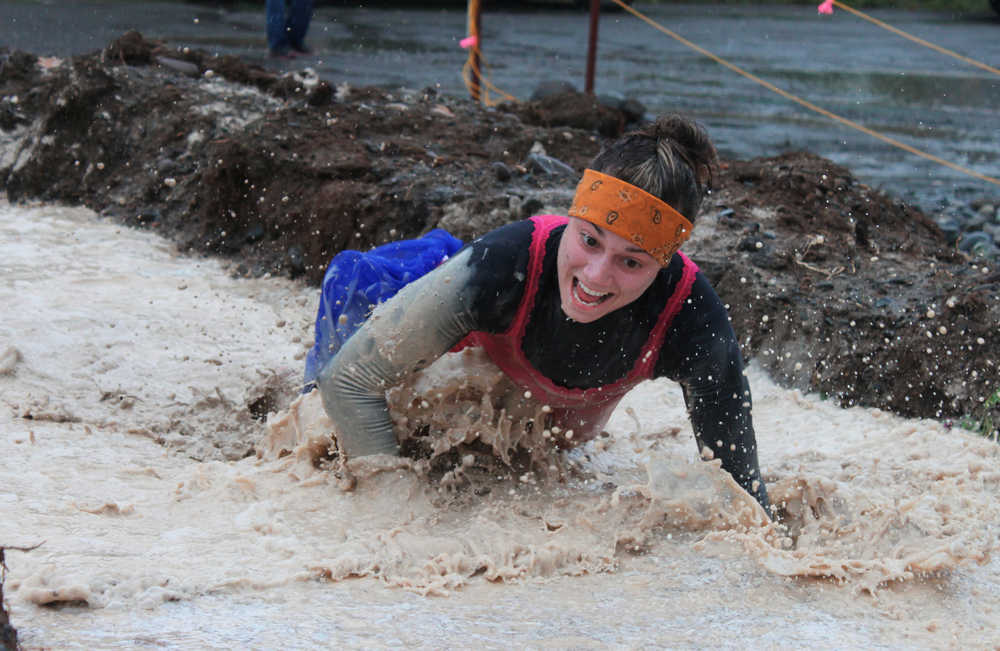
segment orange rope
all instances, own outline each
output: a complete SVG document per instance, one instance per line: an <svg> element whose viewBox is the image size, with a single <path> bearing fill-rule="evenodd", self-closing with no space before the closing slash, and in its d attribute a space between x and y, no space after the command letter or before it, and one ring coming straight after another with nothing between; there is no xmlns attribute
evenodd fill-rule
<svg viewBox="0 0 1000 651"><path fill-rule="evenodd" d="M895 139L868 128L858 123L833 113L776 86L750 73L666 28L619 0L612 0L619 6L656 29L727 68L798 104L847 126L855 129L882 141L911 153L986 182L1000 186L1000 180L974 171L913 147Z"/></svg>
<svg viewBox="0 0 1000 651"><path fill-rule="evenodd" d="M482 93L482 102L488 106L494 106L498 104L498 101L490 99L488 90L491 90L503 97L504 100L517 102L519 100L514 96L498 88L491 83L489 79L480 75L479 80L481 84L486 89ZM472 93L472 83L471 79L472 61L471 53L469 60L464 64L462 72L463 79L468 90ZM484 67L487 65L485 60L480 51L479 58L481 63ZM474 49L478 50L478 46L474 46Z"/></svg>
<svg viewBox="0 0 1000 651"><path fill-rule="evenodd" d="M840 2L839 0L833 0L834 5L863 19L871 22L885 29L926 47L965 62L994 74L1000 75L1000 69L995 68L986 64L962 55L912 35Z"/></svg>
<svg viewBox="0 0 1000 651"><path fill-rule="evenodd" d="M517 101L517 98L499 89L483 76L482 69L486 66L486 62L479 47L480 36L476 19L480 9L480 0L469 0L467 26L469 36L475 38L474 43L469 49L469 55L462 69L462 77L467 89L474 100L481 101L488 106L494 106L499 103L490 99L488 90L482 88L490 89L510 101Z"/></svg>

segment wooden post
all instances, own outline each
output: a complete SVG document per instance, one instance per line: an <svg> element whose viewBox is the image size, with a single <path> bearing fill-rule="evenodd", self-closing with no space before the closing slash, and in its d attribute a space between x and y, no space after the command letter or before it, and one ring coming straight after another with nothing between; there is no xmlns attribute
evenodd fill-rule
<svg viewBox="0 0 1000 651"><path fill-rule="evenodd" d="M585 82L585 92L593 95L597 43L600 6L600 0L590 0L590 23Z"/></svg>
<svg viewBox="0 0 1000 651"><path fill-rule="evenodd" d="M481 60L480 41L481 37L480 33L481 29L481 9L480 0L469 0L468 9L468 26L469 36L475 38L474 43L470 49L470 61L471 67L470 74L471 78L470 87L470 94L475 101L480 101L481 85Z"/></svg>

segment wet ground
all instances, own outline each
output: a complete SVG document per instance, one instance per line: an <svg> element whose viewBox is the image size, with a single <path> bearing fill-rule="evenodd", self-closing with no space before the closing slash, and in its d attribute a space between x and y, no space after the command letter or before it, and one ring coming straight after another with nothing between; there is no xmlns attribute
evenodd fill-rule
<svg viewBox="0 0 1000 651"><path fill-rule="evenodd" d="M874 409L850 409L776 385L753 364L748 370L762 468L772 501L788 511L781 527L758 520L753 500L717 464L699 460L680 387L666 380L646 383L627 396L602 438L551 460L566 473L462 473L470 487L435 479L402 462L357 470L352 491L337 470L313 467L317 446L306 443L281 459L231 456L229 451L268 438L270 427L246 417L258 390L299 371L316 296L302 286L282 278L233 279L217 261L180 256L154 231L127 228L82 209L0 203L0 305L17 307L0 316L0 545L6 545L6 583L0 587L24 651L84 649L479 649L994 649L1000 645L1000 560L998 550L1000 446L929 420L906 420ZM271 421L298 422L307 437L322 435L301 402L295 412Z"/></svg>
<svg viewBox="0 0 1000 651"><path fill-rule="evenodd" d="M510 104L488 111L450 94L450 82L419 79L423 56L455 58L451 46L411 50L409 56L400 55L402 39L382 43L382 50L364 51L369 40L352 38L359 61L381 61L378 52L394 53L374 68L414 71L404 81L413 91L337 88L300 71L310 60L301 60L290 66L297 74L276 75L274 62L262 58L263 40L252 25L257 13L220 12L188 5L145 4L135 26L169 43L160 46L134 35L118 38L131 23L131 3L76 4L74 11L62 11L58 3L12 3L4 4L5 20L24 9L26 17L5 34L37 37L0 54L0 187L15 201L81 204L101 212L100 222L61 222L50 227L46 216L4 218L15 232L5 240L29 262L45 266L45 274L27 265L9 280L10 305L19 300L48 308L36 314L21 305L17 315L31 324L19 326L13 317L2 320L7 347L0 346L0 374L5 382L29 393L2 413L11 451L30 445L36 452L29 471L18 465L2 483L12 487L11 500L30 494L58 501L16 509L15 515L53 514L65 506L66 495L86 495L82 506L73 504L69 516L129 518L137 507L139 524L171 521L154 514L149 500L135 502L133 485L111 495L107 479L115 468L126 474L163 480L155 495L179 489L179 473L194 486L205 487L206 473L220 472L206 483L219 485L222 492L257 490L242 477L232 476L226 463L200 464L192 471L174 466L184 457L245 464L257 441L238 428L259 429L261 414L283 406L296 384L297 368L277 388L268 383L300 360L309 335L285 333L289 323L307 329L312 310L302 300L290 306L291 316L263 314L260 328L291 346L287 351L269 343L262 332L248 330L249 308L234 309L232 319L211 333L190 324L230 313L216 305L195 306L195 316L187 315L172 305L177 295L218 299L229 306L233 291L210 292L192 285L210 276L196 256L206 254L220 258L228 276L289 276L297 280L286 299L316 283L329 256L344 247L363 248L392 239L413 235L432 226L444 226L464 238L528 214L564 209L577 174L605 137L621 125L621 118L579 96L564 97L555 103ZM696 113L722 143L726 158L687 251L697 261L727 303L745 355L769 377L754 377L756 416L760 432L776 432L785 438L768 439L769 450L776 451L767 480L784 482L786 488L824 496L801 511L821 518L820 528L827 527L822 504L838 504L837 488L871 467L871 476L849 489L853 503L871 505L873 492L891 488L900 492L882 497L870 511L888 513L882 532L910 531L911 495L928 501L917 509L921 531L939 515L943 534L983 531L984 545L945 540L949 555L984 562L995 541L995 475L987 458L996 452L993 444L949 428L963 417L982 424L999 422L1000 372L995 352L1000 349L1000 277L994 264L958 251L928 215L866 185L860 157L844 166L804 151L752 159L750 155L780 151L785 145L769 144L770 150L742 155L732 149L736 109L716 112ZM182 553L171 547L164 553L196 577L179 584L160 573L162 557L144 559L142 572L117 569L106 578L106 549L98 541L106 532L126 529L87 519L96 533L80 537L77 525L58 520L16 521L12 531L31 531L55 547L59 567L45 568L46 556L8 585L19 595L13 616L31 624L27 635L48 644L57 639L51 632L65 629L61 608L77 609L102 603L106 597L144 604L177 601L235 589L242 597L244 586L272 585L252 568L247 576L202 579L202 569L190 567L189 558L207 558L214 571L245 564L203 555L201 532L206 510L192 501L195 525L168 531L136 529L136 541L126 541L125 547L163 553L162 545L148 545L148 539L182 541ZM897 631L867 635L865 626L885 628L864 613L833 631L825 629L803 639L801 621L811 619L779 604L776 618L794 633L778 637L815 645L817 640L850 639L849 646L905 645L916 628L927 646L941 646L946 638L959 645L987 638L987 619L994 610L996 564L972 580L959 573L955 585L922 584L885 609L886 618L905 622ZM137 361L152 361L163 355L204 370L218 369L234 386L229 391L192 391L192 400L152 388L151 373L137 372ZM146 232L118 228L122 223L162 233L177 245L177 250L157 240L160 253L182 266L166 272L167 303L129 288L129 282L144 290L155 289L149 271L158 257L130 239ZM760 633L759 607L774 603L774 585L754 579L762 588L745 613L737 616L737 638L733 637L731 605L721 618L730 618L722 637L709 639L719 646ZM874 406L903 415L935 419L922 424L902 423L873 447L880 425L839 419L858 410L836 410L836 404ZM291 570L273 581L274 586L292 582L292 596L276 598L297 605L302 566L310 567L323 580L338 580L325 552L319 560L294 555L288 564ZM207 518L213 522L234 521L267 537L276 532L266 522L296 509L276 504L273 510L241 514L239 505ZM80 475L79 488L56 486L70 468L92 468L79 460L95 458L88 445L105 452L127 451L133 445L146 446L127 459L110 458L94 466L94 475ZM148 629L136 633L135 642L153 645L178 634L176 621L191 624L187 601L180 601L181 616L147 639ZM62 59L50 56L68 54L44 43L60 32L80 41L94 55ZM563 176L538 167L529 154L535 143L574 169ZM409 21L400 9L368 14L402 29L429 32L439 28ZM97 356L90 367L66 359L52 343L31 333L38 327L77 353ZM703 620L684 625L695 637L657 640L660 646L705 646ZM549 13L565 22L578 19L568 12L521 12L522 34L537 29ZM936 550L921 546L916 550L927 565L899 563L894 551L889 564L909 572L918 567L941 570ZM687 609L650 601L643 595L642 603L652 603L650 619L635 630L662 630L662 614ZM92 368L103 375L99 383L85 374L54 374L36 359L51 359L56 368ZM317 18L314 64L331 61L321 35L323 11ZM788 391L775 407L770 377L785 387L797 387L820 395L815 398ZM219 609L223 622L238 622L238 635L245 635L246 618L229 604ZM65 568L82 566L65 554L79 553L98 564L80 576L65 573ZM721 573L712 568L697 571L698 576L680 574L671 566L664 576L699 582ZM56 243L76 242L84 252L68 253L30 234L40 228ZM246 51L243 59L212 55L222 51L220 32L234 33L229 52ZM163 454L164 470L149 468L157 444L184 454ZM203 647L234 637L227 627L214 626ZM126 255L134 256L120 269L101 268L93 262ZM71 377L78 399L62 402L68 393L53 378ZM257 371L262 351L273 357L273 378ZM223 527L212 550L228 550L234 534ZM261 547L266 563L285 549L266 539ZM823 612L840 613L849 595L837 593ZM117 437L113 445L91 436L90 423ZM107 610L127 622L149 621L127 609ZM233 374L232 361L237 354L247 358L246 375ZM132 349L130 337L149 342L157 354ZM441 633L434 620L417 616L415 626ZM75 533L60 544L48 535L48 528ZM666 585L666 595L686 594L679 585L657 579L653 583ZM872 147L873 169L893 169ZM608 585L597 593L600 613L607 613ZM828 551L821 548L819 572L829 577ZM194 375L182 368L183 380L163 378L172 384L189 386ZM333 631L359 618L353 612L336 619ZM746 572L728 580L734 589L746 589ZM68 314L72 322L65 331L47 327ZM289 625L282 614L273 639L285 637ZM107 409L130 417L110 420L92 414ZM797 607L815 595L792 594L787 602ZM348 78L326 70L320 74L336 85ZM310 627L322 619L327 636L326 613L306 616ZM675 421L684 420L682 401L674 396ZM32 598L57 605L41 610L24 601ZM935 595L947 591L950 603L923 597L922 591ZM421 12L420 16L457 19L450 12ZM325 541L337 538L306 526L302 529ZM941 109L965 120L975 110ZM190 23L170 22L179 11L189 11ZM788 416L800 408L816 415L813 420ZM529 602L529 609L551 622L557 619ZM342 52L335 60L353 70L352 57ZM289 550L314 549L314 544L291 541ZM577 632L578 616L556 630ZM85 307L98 326L80 318L76 307ZM491 594L482 600L489 612L496 612L496 601ZM548 607L553 602L548 588L536 603ZM473 615L468 630L482 632L479 615ZM621 631L621 620L607 619L607 631ZM700 604L715 604L716 593L714 585ZM396 496L401 491L375 489L372 496ZM104 309L103 299L122 300L123 306ZM9 253L0 262L14 272L14 255ZM962 194L944 179L938 190ZM344 29L343 16L367 12L344 9L337 22ZM522 80L526 92L544 75ZM196 343L212 350L204 355L191 353ZM966 509L962 525L956 525L955 509ZM209 491L204 504L225 503ZM141 324L162 328L143 337ZM377 647L404 643L379 637ZM66 291L65 303L52 302L57 291ZM888 415L875 409L870 418L882 422ZM647 97L638 97L652 110L662 110ZM161 317L167 314L183 321L173 326ZM36 251L46 251L57 264L39 258ZM852 560L842 567L849 573L860 566ZM641 414L661 414L663 408L645 408ZM771 632L781 629L767 620L761 625ZM927 184L916 184L914 188L929 197ZM12 460L24 454L12 451L0 457ZM177 408L190 408L179 420L174 417ZM314 502L329 506L328 495L321 495ZM650 438L662 437L662 431L652 426ZM110 32L106 41L95 40L103 30ZM803 575L813 576L809 557ZM81 633L66 628L68 641ZM885 541L893 550L901 548L894 539ZM398 609L385 616L400 622ZM372 79L351 79L353 84L376 82ZM974 500L961 487L975 487ZM365 33L352 22L351 35ZM86 27L89 20L101 22L100 28ZM365 602L348 596L339 603ZM870 550L863 547L860 558L869 559ZM771 570L787 577L788 567ZM934 481L948 485L928 491ZM581 594L576 582L566 590ZM366 621L363 630L380 632ZM539 638L522 639L528 644L539 644ZM38 282L43 276L52 282L46 287ZM366 513L385 511L375 504ZM578 646L573 637L561 645ZM104 630L125 630L113 623ZM181 335L198 338L197 342L184 341ZM136 428L124 429L134 416ZM507 523L503 531L521 531ZM177 24L178 34L164 33ZM694 613L715 612L702 606ZM65 271L59 263L73 261ZM313 523L307 509L303 520ZM673 549L663 557L677 558ZM214 24L207 36L200 31ZM457 520L467 528L468 517ZM149 407L162 410L150 416ZM891 114L903 115L896 105ZM802 483L796 477L809 472Z"/></svg>
<svg viewBox="0 0 1000 651"><path fill-rule="evenodd" d="M1000 177L1000 77L918 45L840 10L832 17L819 17L811 6L739 6L649 5L638 1L635 6L658 23L756 75L829 110L944 159L991 176ZM425 8L405 8L405 3L367 2L321 6L316 10L308 41L315 55L287 63L267 60L262 9L242 4L227 8L215 3L124 2L120 0L7 0L2 11L6 28L1 45L60 56L95 51L130 29L177 44L237 55L247 61L284 69L310 66L331 83L374 84L420 89L431 85L448 94L466 95L460 72L466 56L457 43L465 34L466 16L461 2L419 4ZM596 91L636 98L652 113L680 110L704 121L726 156L744 159L804 148L850 168L860 179L930 211L947 203L1000 194L999 188L895 148L815 114L730 71L627 14L605 14L601 21ZM518 4L511 8L488 4L483 17L483 47L493 85L521 99L528 99L540 81L559 79L584 87L587 14L559 7ZM1000 63L1000 21L984 3L982 13L960 16L945 12L879 10L871 15L920 38L993 66Z"/></svg>

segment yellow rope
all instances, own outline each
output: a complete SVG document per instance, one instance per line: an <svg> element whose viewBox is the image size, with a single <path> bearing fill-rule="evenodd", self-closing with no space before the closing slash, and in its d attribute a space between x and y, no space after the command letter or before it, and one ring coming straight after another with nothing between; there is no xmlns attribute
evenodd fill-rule
<svg viewBox="0 0 1000 651"><path fill-rule="evenodd" d="M679 35L663 26L619 0L612 0L619 6L656 29L729 69L788 99L838 122L867 134L882 141L916 155L940 164L983 181L1000 186L1000 180L974 171L913 147L895 139L868 128L858 123L833 113L776 86L750 73Z"/></svg>
<svg viewBox="0 0 1000 651"><path fill-rule="evenodd" d="M487 106L495 106L500 102L490 99L488 90L492 90L506 100L516 102L520 101L516 97L498 88L490 82L488 78L480 74L479 79L481 86L481 100ZM462 73L463 80L471 95L472 85L471 79L472 69L472 56L470 52L470 57L463 66ZM482 68L488 67L486 61L481 52L479 52L479 58ZM478 50L478 46L474 46L474 49Z"/></svg>
<svg viewBox="0 0 1000 651"><path fill-rule="evenodd" d="M995 68L986 64L962 55L912 35L840 2L839 0L833 0L834 5L876 25L926 47L965 62L994 74L1000 75L1000 69Z"/></svg>
<svg viewBox="0 0 1000 651"><path fill-rule="evenodd" d="M468 0L467 23L468 35L475 39L474 43L469 49L469 55L462 69L462 77L467 89L474 99L481 100L486 106L494 106L499 103L490 99L488 90L491 89L509 101L518 101L515 97L501 90L495 86L481 73L486 66L486 62L479 47L480 34L477 28L475 17L480 8L480 0ZM474 75L478 80L479 85L478 93L473 92L473 79ZM478 59L479 67L474 68Z"/></svg>

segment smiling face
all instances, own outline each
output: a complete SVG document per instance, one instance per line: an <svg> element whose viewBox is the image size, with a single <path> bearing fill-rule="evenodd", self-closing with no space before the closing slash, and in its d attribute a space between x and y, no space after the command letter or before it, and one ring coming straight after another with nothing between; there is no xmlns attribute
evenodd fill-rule
<svg viewBox="0 0 1000 651"><path fill-rule="evenodd" d="M569 318L582 323L590 323L636 300L652 283L661 268L652 256L621 237L578 218L570 218L558 249L557 269L562 310Z"/></svg>

